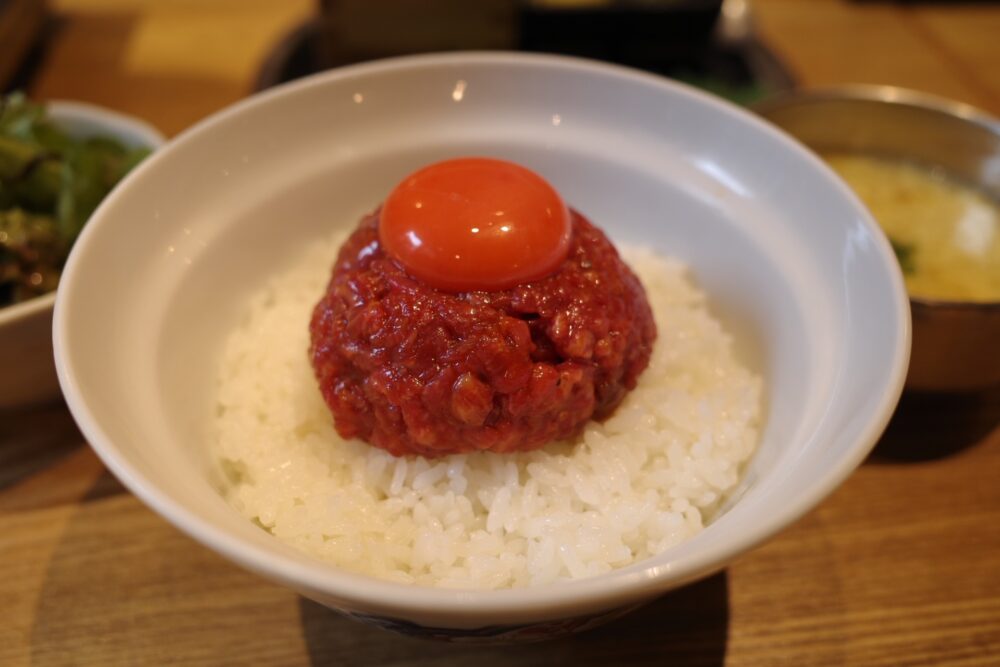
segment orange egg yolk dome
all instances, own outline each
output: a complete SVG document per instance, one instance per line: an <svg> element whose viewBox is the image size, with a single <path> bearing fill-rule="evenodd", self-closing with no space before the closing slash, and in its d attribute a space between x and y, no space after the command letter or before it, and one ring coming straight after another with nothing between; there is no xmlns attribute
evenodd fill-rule
<svg viewBox="0 0 1000 667"><path fill-rule="evenodd" d="M380 240L387 253L401 263L410 274L431 286L445 291L493 290L506 288L541 278L553 272L566 258L571 232L570 216L566 205L554 188L540 176L525 167L498 159L475 157L447 160L426 166L409 176L390 193L381 211Z"/></svg>

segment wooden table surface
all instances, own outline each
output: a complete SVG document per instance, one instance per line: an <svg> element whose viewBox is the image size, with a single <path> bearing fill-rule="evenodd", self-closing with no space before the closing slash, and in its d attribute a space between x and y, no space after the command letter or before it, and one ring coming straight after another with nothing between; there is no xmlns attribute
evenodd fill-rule
<svg viewBox="0 0 1000 667"><path fill-rule="evenodd" d="M571 664L772 665L1000 665L1000 390L966 397L906 396L873 455L823 504L778 537L738 560L722 573L666 597L621 620L583 635L541 644L500 648L456 646L402 638L346 619L237 568L183 536L125 491L92 454L61 403L0 416L0 665L274 664L511 665ZM171 134L249 93L254 73L269 46L312 9L309 1L229 0L58 0L52 4L60 19L30 89L36 97L88 100L143 117ZM837 0L759 0L754 5L760 30L806 85L858 81L905 85L967 101L1000 115L1000 5L850 3Z"/></svg>

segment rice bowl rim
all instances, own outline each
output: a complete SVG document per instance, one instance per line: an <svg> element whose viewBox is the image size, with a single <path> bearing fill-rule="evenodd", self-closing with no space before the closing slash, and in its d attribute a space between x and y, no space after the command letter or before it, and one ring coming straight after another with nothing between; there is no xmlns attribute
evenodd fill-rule
<svg viewBox="0 0 1000 667"><path fill-rule="evenodd" d="M72 288L58 291L53 329L57 372L69 408L87 441L116 477L146 504L191 537L242 566L286 584L300 591L331 595L346 603L414 614L453 615L470 614L477 619L495 615L514 615L532 610L543 617L547 608L564 617L576 608L582 612L651 597L719 570L733 557L765 541L817 505L860 464L885 428L903 388L910 348L910 318L900 272L889 272L897 326L888 374L878 396L867 402L869 415L859 437L836 464L817 476L817 481L793 501L755 519L754 525L682 558L671 557L671 549L659 555L602 575L534 587L492 590L447 589L395 583L337 569L317 561L307 563L243 541L182 506L160 489L155 481L128 462L102 428L82 392L69 356L68 303ZM874 232L878 227L853 193L816 156L787 135L751 113L697 89L650 74L615 65L564 56L501 52L459 52L392 58L335 69L290 82L245 99L206 118L185 131L132 172L101 205L92 218L99 223L104 210L110 208L133 183L178 146L190 144L252 109L314 88L389 71L402 72L430 67L533 68L606 76L669 95L689 98L766 136L826 177L829 185L856 209L857 217ZM86 226L66 265L65 274L71 277L97 225ZM894 260L888 241L878 232L872 237L882 261L891 266ZM813 437L823 418L812 429L807 439Z"/></svg>

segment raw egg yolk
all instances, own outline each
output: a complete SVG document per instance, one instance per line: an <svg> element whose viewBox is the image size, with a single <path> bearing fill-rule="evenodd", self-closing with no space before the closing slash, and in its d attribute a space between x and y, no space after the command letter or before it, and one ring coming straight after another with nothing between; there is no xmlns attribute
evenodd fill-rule
<svg viewBox="0 0 1000 667"><path fill-rule="evenodd" d="M571 231L569 211L556 190L537 174L514 163L488 158L459 158L431 164L408 176L390 193L382 208L379 225L380 241L388 254L402 264L407 272L431 286L445 291L498 290L539 279L555 271L567 255Z"/></svg>

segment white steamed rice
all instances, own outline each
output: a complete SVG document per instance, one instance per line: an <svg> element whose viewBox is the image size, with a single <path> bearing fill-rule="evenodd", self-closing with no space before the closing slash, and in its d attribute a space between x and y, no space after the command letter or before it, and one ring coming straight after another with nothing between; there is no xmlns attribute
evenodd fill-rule
<svg viewBox="0 0 1000 667"><path fill-rule="evenodd" d="M457 588L523 587L599 574L657 554L696 534L740 477L741 466L754 452L761 406L761 381L735 359L730 337L708 313L704 294L686 279L684 265L635 248L622 253L645 285L659 330L653 356L637 387L607 422L590 424L575 443L554 443L539 451L511 455L465 454L431 460L418 457L397 458L362 442L341 440L317 388L307 356L310 312L324 290L342 233L328 242L312 245L299 262L252 297L244 321L225 341L217 375L216 416L209 430L213 455L224 473L227 498L236 509L286 543L339 567L394 581Z"/></svg>

